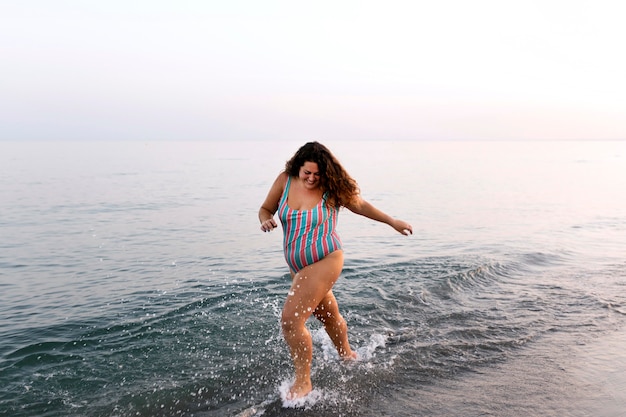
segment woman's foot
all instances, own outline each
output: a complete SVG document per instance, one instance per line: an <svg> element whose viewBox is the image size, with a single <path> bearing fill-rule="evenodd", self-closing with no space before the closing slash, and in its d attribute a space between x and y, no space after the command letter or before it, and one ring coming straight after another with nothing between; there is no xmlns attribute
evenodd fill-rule
<svg viewBox="0 0 626 417"><path fill-rule="evenodd" d="M300 381L296 380L287 393L286 399L291 401L302 398L308 395L312 390L312 384L310 380L306 381Z"/></svg>
<svg viewBox="0 0 626 417"><path fill-rule="evenodd" d="M348 362L350 361L354 361L358 359L358 354L354 351L349 351L351 352L344 355L341 355L341 359Z"/></svg>
<svg viewBox="0 0 626 417"><path fill-rule="evenodd" d="M348 362L357 360L358 359L358 355L355 351L350 348L348 348L348 350L343 349L340 345L340 347L338 347L337 351L341 360Z"/></svg>

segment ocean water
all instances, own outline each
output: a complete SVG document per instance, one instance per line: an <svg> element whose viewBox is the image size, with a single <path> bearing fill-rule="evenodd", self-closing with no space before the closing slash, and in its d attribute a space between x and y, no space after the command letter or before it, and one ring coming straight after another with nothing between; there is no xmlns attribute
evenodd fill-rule
<svg viewBox="0 0 626 417"><path fill-rule="evenodd" d="M318 322L309 321L314 338L313 382L316 390L301 404L284 403L280 398L293 374L291 362L280 332L279 316L290 278L282 256L280 229L267 235L260 231L256 213L274 178L300 142L83 142L0 142L0 416L24 416L322 416L624 416L626 393L626 142L326 142L360 184L363 196L381 209L414 225L414 235L406 238L386 226L343 210L339 218L339 230L345 249L345 267L334 289L361 360L342 364Z"/></svg>

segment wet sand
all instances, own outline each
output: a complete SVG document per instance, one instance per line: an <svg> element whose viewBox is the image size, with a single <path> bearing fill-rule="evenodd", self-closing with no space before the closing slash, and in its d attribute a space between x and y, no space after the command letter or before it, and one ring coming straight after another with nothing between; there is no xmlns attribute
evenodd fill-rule
<svg viewBox="0 0 626 417"><path fill-rule="evenodd" d="M517 355L509 358L503 362L460 375L456 378L440 380L431 385L414 388L398 388L395 395L385 399L372 410L372 415L391 416L422 416L437 417L462 416L466 417L481 416L514 417L524 416L585 417L626 417L626 328L585 340L568 337L562 340L537 341L519 350Z"/></svg>
<svg viewBox="0 0 626 417"><path fill-rule="evenodd" d="M600 417L626 417L626 329L622 329L613 333L603 336L584 345L577 346L574 351L577 360L573 369L573 373L579 384L584 387L585 396L579 399L581 408L587 412L589 416Z"/></svg>

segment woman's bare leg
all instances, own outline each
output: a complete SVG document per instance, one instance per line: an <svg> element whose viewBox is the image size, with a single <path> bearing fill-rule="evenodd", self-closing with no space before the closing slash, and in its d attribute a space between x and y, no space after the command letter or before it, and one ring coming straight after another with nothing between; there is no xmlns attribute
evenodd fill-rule
<svg viewBox="0 0 626 417"><path fill-rule="evenodd" d="M331 340L335 346L340 357L344 359L356 359L356 353L351 350L348 339L347 324L339 312L338 304L332 290L327 293L314 312L315 317L323 324L325 329Z"/></svg>
<svg viewBox="0 0 626 417"><path fill-rule="evenodd" d="M312 357L312 342L310 333L306 327L306 322L332 288L339 277L343 266L343 252L339 250L333 252L317 262L306 267L294 275L291 288L289 292L282 312L281 323L284 337L289 347L294 364L296 377L295 381L288 394L288 399L296 399L307 395L313 389L310 376Z"/></svg>

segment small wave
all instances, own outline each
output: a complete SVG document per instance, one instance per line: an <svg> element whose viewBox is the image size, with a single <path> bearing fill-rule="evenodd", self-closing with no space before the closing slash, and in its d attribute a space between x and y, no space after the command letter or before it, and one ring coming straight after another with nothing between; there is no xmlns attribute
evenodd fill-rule
<svg viewBox="0 0 626 417"><path fill-rule="evenodd" d="M13 352L6 355L6 359L21 358L31 355L53 351L59 350L65 347L66 342L42 342L23 347L18 349Z"/></svg>
<svg viewBox="0 0 626 417"><path fill-rule="evenodd" d="M56 364L74 361L79 361L83 360L83 356L78 353L72 353L83 349L85 345L76 341L63 342L65 341L48 341L46 342L34 343L18 348L12 352L7 353L4 357L1 369L5 370L9 368L13 368L20 369L30 367L41 368L51 364Z"/></svg>
<svg viewBox="0 0 626 417"><path fill-rule="evenodd" d="M45 368L49 365L66 364L69 362L82 361L83 357L76 355L59 354L45 353L39 353L25 356L10 366L22 369L29 367L35 367L39 369Z"/></svg>
<svg viewBox="0 0 626 417"><path fill-rule="evenodd" d="M555 266L562 264L565 259L564 258L563 254L550 253L540 252L532 252L528 253L522 254L519 257L521 264L528 267L539 267L543 268Z"/></svg>
<svg viewBox="0 0 626 417"><path fill-rule="evenodd" d="M599 302L601 303L602 307L610 311L618 314L624 316L626 316L626 308L622 304L609 301L600 300Z"/></svg>

